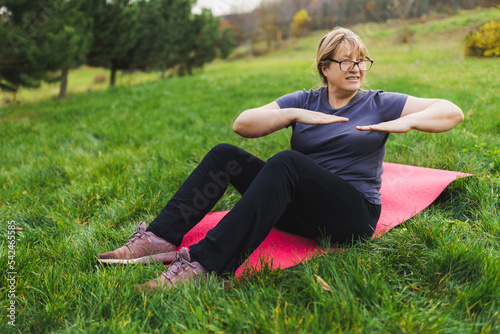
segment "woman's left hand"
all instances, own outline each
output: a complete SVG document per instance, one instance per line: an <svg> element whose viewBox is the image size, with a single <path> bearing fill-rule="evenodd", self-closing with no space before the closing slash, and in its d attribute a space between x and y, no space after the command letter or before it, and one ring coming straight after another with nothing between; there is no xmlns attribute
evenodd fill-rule
<svg viewBox="0 0 500 334"><path fill-rule="evenodd" d="M397 133L405 133L411 130L415 130L432 133L436 133L448 131L464 120L463 111L457 106L449 101L445 100L419 98L408 96L400 118L394 120L372 125L362 126L356 126L357 130L362 131L371 131Z"/></svg>

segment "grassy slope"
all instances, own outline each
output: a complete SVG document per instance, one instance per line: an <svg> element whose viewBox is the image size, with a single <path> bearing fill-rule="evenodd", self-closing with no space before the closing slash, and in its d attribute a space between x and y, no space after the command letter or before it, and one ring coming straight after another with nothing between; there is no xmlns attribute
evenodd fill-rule
<svg viewBox="0 0 500 334"><path fill-rule="evenodd" d="M211 146L222 141L237 144L265 159L288 146L289 132L284 131L256 140L244 140L231 132L231 123L241 110L268 102L291 91L314 86L318 80L312 72L315 45L321 33L301 40L282 50L262 58L215 63L194 77L178 78L73 95L63 102L49 101L0 109L1 123L0 215L2 219L1 234L6 236L6 220L13 220L25 230L17 234L17 330L25 331L100 332L209 331L320 332L469 333L500 331L500 262L499 189L500 155L498 77L500 66L497 59L462 59L462 41L469 25L498 16L498 10L474 12L414 27L416 34L413 49L395 42L396 28L357 27L377 64L368 76L369 88L451 99L466 112L466 121L450 133L436 135L417 133L390 136L386 161L471 172L477 177L456 181L431 207L388 235L339 254L329 254L287 271L263 271L227 286L214 281L202 287L191 286L167 295L142 296L133 292L134 285L157 276L163 267L102 267L95 264L94 255L120 245L133 230L135 221L151 220ZM239 196L231 190L215 210L229 209ZM332 293L322 290L312 273L321 276L334 289ZM2 307L1 333L8 328ZM1 263L6 263L6 243L2 244ZM6 300L6 289L0 289L1 300Z"/></svg>

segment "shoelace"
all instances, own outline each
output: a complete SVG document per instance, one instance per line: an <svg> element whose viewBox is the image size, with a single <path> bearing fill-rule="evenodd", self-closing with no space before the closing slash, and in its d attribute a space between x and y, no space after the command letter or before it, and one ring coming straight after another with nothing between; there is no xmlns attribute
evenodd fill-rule
<svg viewBox="0 0 500 334"><path fill-rule="evenodd" d="M169 273L174 275L176 276L180 275L178 273L179 270L183 269L183 264L187 264L189 266L193 268L197 268L195 266L182 257L181 257L179 253L176 254L176 259L172 262L169 268L169 270L163 272L162 274L165 278L169 279L168 278L167 274Z"/></svg>
<svg viewBox="0 0 500 334"><path fill-rule="evenodd" d="M137 228L137 230L129 236L129 241L124 245L132 251L129 246L147 232L143 229L141 229L141 223L138 223Z"/></svg>

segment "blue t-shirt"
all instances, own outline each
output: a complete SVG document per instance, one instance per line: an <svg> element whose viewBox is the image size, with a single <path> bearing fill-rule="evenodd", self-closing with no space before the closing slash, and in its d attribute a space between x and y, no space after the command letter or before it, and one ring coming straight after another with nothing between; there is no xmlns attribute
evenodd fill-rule
<svg viewBox="0 0 500 334"><path fill-rule="evenodd" d="M381 204L380 196L381 178L385 153L385 144L389 135L389 133L365 131L358 131L355 127L359 125L370 125L392 120L400 117L408 96L404 94L370 90L359 90L347 105L338 109L333 109L329 103L327 87L323 88L299 91L280 97L276 101L281 108L301 108L349 118L348 122L319 125L310 125L298 123L292 123L293 133L291 139L291 149L303 153L317 163L350 183L365 196L368 201L374 204Z"/></svg>

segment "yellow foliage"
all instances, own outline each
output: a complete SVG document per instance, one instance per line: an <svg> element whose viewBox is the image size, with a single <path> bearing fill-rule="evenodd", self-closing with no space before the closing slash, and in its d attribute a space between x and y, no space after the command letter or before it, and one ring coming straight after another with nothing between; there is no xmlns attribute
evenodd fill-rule
<svg viewBox="0 0 500 334"><path fill-rule="evenodd" d="M292 35L296 37L299 37L303 35L309 28L309 24L312 20L305 9L301 9L303 10L300 10L295 14L293 18L293 22L291 24Z"/></svg>
<svg viewBox="0 0 500 334"><path fill-rule="evenodd" d="M500 21L493 21L480 27L477 31L469 33L466 37L465 42L465 55L469 56L492 57L500 57Z"/></svg>

